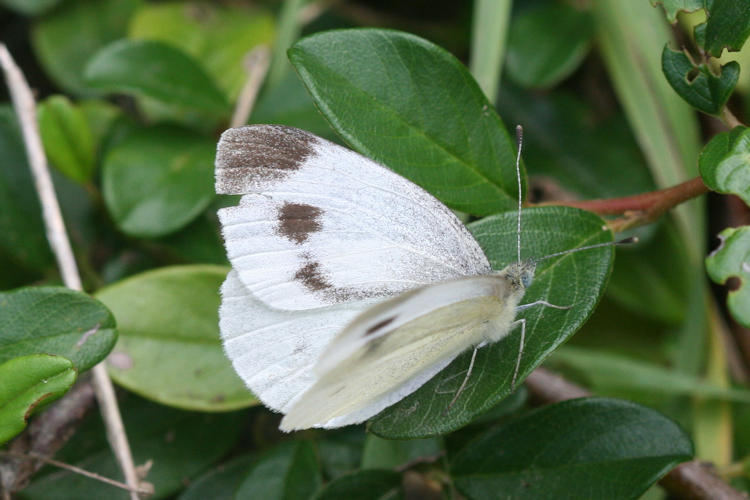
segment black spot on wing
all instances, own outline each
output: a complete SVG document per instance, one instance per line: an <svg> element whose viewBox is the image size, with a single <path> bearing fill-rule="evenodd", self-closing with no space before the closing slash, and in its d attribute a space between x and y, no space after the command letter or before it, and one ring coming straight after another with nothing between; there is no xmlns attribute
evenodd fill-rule
<svg viewBox="0 0 750 500"><path fill-rule="evenodd" d="M226 194L244 194L253 191L253 187L264 181L280 179L297 170L314 151L313 146L319 140L312 134L295 128L275 125L256 125L229 129L223 133L218 145L215 164L216 184L216 192Z"/></svg>
<svg viewBox="0 0 750 500"><path fill-rule="evenodd" d="M396 318L395 316L383 320L373 325L366 330L365 336L371 335L393 322Z"/></svg>
<svg viewBox="0 0 750 500"><path fill-rule="evenodd" d="M322 226L320 217L323 213L322 209L308 204L287 202L279 209L278 216L278 225L277 230L278 234L285 237L298 244L300 244L307 240L309 235L320 230Z"/></svg>
<svg viewBox="0 0 750 500"><path fill-rule="evenodd" d="M309 291L317 292L332 289L333 285L328 281L322 272L320 267L320 263L313 261L308 262L295 273L294 278L295 280L301 282Z"/></svg>

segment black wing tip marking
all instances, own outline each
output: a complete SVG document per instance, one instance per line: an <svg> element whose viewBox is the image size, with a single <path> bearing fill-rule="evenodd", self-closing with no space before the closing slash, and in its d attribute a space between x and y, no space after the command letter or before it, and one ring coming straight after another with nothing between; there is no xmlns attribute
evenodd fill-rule
<svg viewBox="0 0 750 500"><path fill-rule="evenodd" d="M299 169L309 156L314 155L314 147L320 140L313 134L296 128L277 125L254 125L229 129L223 133L218 143L215 163L216 191L221 194L244 194L253 190L252 186L271 180L280 179Z"/></svg>

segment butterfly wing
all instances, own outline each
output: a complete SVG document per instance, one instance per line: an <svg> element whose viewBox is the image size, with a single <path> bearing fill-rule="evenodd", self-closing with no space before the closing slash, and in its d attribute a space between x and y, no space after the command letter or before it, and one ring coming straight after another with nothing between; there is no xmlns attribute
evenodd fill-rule
<svg viewBox="0 0 750 500"><path fill-rule="evenodd" d="M235 370L254 394L267 406L278 411L285 412L290 402L310 387L314 381L313 366L325 347L336 334L361 311L370 305L366 303L352 303L310 311L283 311L273 310L252 296L239 279L235 271L230 271L221 289L222 301L219 312L221 334L225 351Z"/></svg>
<svg viewBox="0 0 750 500"><path fill-rule="evenodd" d="M216 188L219 193L244 194L239 206L219 210L228 256L241 281L253 295L271 307L288 310L304 310L379 297L388 297L428 283L490 272L490 266L480 247L465 227L447 207L416 185L367 158L301 130L280 126L259 125L230 129L223 134L218 146L216 164Z"/></svg>
<svg viewBox="0 0 750 500"><path fill-rule="evenodd" d="M344 331L333 339L315 367L317 379L310 389L292 403L280 426L283 431L313 427L336 427L364 421L417 389L463 351L486 340L491 330L497 339L499 330L509 333L521 292L513 289L505 278L498 276L482 276L449 281L419 288L368 309L356 317Z"/></svg>

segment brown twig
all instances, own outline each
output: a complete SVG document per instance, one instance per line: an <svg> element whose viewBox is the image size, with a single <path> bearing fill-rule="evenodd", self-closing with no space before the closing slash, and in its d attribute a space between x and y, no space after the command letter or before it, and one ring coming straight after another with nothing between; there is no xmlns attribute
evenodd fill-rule
<svg viewBox="0 0 750 500"><path fill-rule="evenodd" d="M43 148L36 116L36 102L23 74L12 58L5 45L0 43L0 65L3 69L11 98L21 129L31 170L40 201L49 244L56 258L65 285L74 290L83 290L77 267L54 188ZM139 500L137 493L139 481L112 384L102 363L92 368L94 389L105 424L109 441L131 490L131 500Z"/></svg>
<svg viewBox="0 0 750 500"><path fill-rule="evenodd" d="M624 215L624 217L610 222L610 228L617 232L637 226L647 224L656 220L667 211L686 201L706 193L710 190L703 182L702 177L696 177L677 185L668 188L636 195L618 198L575 201L545 202L538 205L561 205L584 209L602 215Z"/></svg>
<svg viewBox="0 0 750 500"><path fill-rule="evenodd" d="M24 460L28 460L40 462L64 469L96 480L137 494L148 495L153 494L153 488L147 488L133 489L126 484L100 475L72 465L52 459L48 457L34 453L18 453L10 451L4 451L0 450L0 456Z"/></svg>
<svg viewBox="0 0 750 500"><path fill-rule="evenodd" d="M244 64L247 75L247 79L239 95L232 118L230 122L230 127L238 127L247 123L255 103L260 88L267 75L270 64L270 51L266 45L261 45L256 47L248 53L245 59Z"/></svg>
<svg viewBox="0 0 750 500"><path fill-rule="evenodd" d="M679 464L658 482L671 496L682 499L699 500L747 500L747 497L732 487L718 476L710 465L696 460ZM591 395L588 390L544 368L538 368L527 378L525 382L530 394L531 400L539 404L548 404Z"/></svg>
<svg viewBox="0 0 750 500"><path fill-rule="evenodd" d="M8 451L24 456L32 454L43 456L52 456L66 443L87 412L94 405L94 391L89 381L80 381L62 398L30 423L27 429L8 444ZM11 459L0 459L0 489L9 494L20 490L24 488L33 474L41 467L40 463L31 460Z"/></svg>

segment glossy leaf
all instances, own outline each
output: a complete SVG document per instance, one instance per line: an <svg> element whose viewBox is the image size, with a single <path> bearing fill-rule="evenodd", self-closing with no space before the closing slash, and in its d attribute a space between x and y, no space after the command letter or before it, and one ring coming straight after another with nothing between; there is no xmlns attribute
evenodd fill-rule
<svg viewBox="0 0 750 500"><path fill-rule="evenodd" d="M128 389L160 403L181 408L208 411L222 411L248 406L256 401L237 376L223 352L218 329L219 288L226 275L227 268L215 266L175 266L139 274L103 289L96 296L110 308L118 319L120 339L108 361L108 369L114 381Z"/></svg>
<svg viewBox="0 0 750 500"><path fill-rule="evenodd" d="M117 338L114 318L110 312L103 304L83 293L60 287L28 287L5 293L0 293L0 362L21 356L40 353L55 354L71 360L78 372L86 371L105 358L114 345Z"/></svg>
<svg viewBox="0 0 750 500"><path fill-rule="evenodd" d="M35 354L11 359L0 364L0 420L0 446L4 443L23 430L26 425L26 420L34 410L53 401L63 395L72 386L76 379L76 372L72 362L64 357L44 354Z"/></svg>
<svg viewBox="0 0 750 500"><path fill-rule="evenodd" d="M120 399L124 424L136 464L152 463L146 480L154 485L155 492L149 499L171 498L208 467L236 447L243 424L247 417L244 413L212 414L180 411L145 401L133 395ZM122 481L122 474L106 438L106 433L100 414L93 412L61 451L54 458L107 477ZM35 476L31 484L23 490L23 499L28 500L44 500L81 498L82 492L87 499L127 500L131 498L127 492L107 484L65 470L55 469L46 474Z"/></svg>
<svg viewBox="0 0 750 500"><path fill-rule="evenodd" d="M62 0L0 0L0 3L7 8L28 16L38 15L50 9L60 2Z"/></svg>
<svg viewBox="0 0 750 500"><path fill-rule="evenodd" d="M670 23L675 23L678 12L692 12L704 8L705 0L651 0L651 4L655 6L661 4Z"/></svg>
<svg viewBox="0 0 750 500"><path fill-rule="evenodd" d="M103 194L108 210L120 229L127 234L143 237L153 237L162 236L182 228L194 219L208 206L215 196L213 184L213 164L216 144L211 139L187 130L166 126L157 127L137 129L108 151L103 163L102 182Z"/></svg>
<svg viewBox="0 0 750 500"><path fill-rule="evenodd" d="M46 155L51 163L59 170L76 182L83 183L91 179L95 165L95 139L83 112L64 96L57 95L49 98L39 104L38 111L39 127Z"/></svg>
<svg viewBox="0 0 750 500"><path fill-rule="evenodd" d="M198 478L193 482L179 495L178 500L203 500L207 499L216 500L235 500L235 492L242 481L247 474L256 458L256 454L246 454L213 468Z"/></svg>
<svg viewBox="0 0 750 500"><path fill-rule="evenodd" d="M195 58L230 99L235 100L247 78L244 59L250 50L261 43L271 44L274 32L273 20L268 12L260 9L250 9L243 5L203 3L186 8L186 4L179 2L149 3L138 10L130 25L129 36L134 39L154 40L163 42L178 48Z"/></svg>
<svg viewBox="0 0 750 500"><path fill-rule="evenodd" d="M45 230L42 222L40 207L27 162L25 150L14 113L7 106L0 106L0 235L0 264L4 264L3 274L8 275L14 270L18 271L23 269L40 271L52 263L52 256L45 238ZM13 286L11 282L4 286Z"/></svg>
<svg viewBox="0 0 750 500"><path fill-rule="evenodd" d="M96 92L83 80L83 72L89 60L100 48L125 35L126 29L131 16L142 0L66 0L59 7L35 21L32 31L32 41L35 54L45 70L60 87L74 94L91 94Z"/></svg>
<svg viewBox="0 0 750 500"><path fill-rule="evenodd" d="M590 16L588 12L566 4L548 3L538 7L525 10L514 19L510 26L507 59L507 75L522 87L551 87L568 77L580 64L588 52L591 45L593 30Z"/></svg>
<svg viewBox="0 0 750 500"><path fill-rule="evenodd" d="M616 499L637 498L652 484L677 464L690 459L693 453L692 445L687 435L675 423L653 410L621 400L592 398L567 401L539 409L496 429L490 430L466 446L452 462L451 469L456 487L469 499L496 498L498 491L508 498L601 498Z"/></svg>
<svg viewBox="0 0 750 500"><path fill-rule="evenodd" d="M750 11L746 2L742 0L712 0L710 4L709 15L705 30L705 42L704 49L715 57L719 57L724 48L735 51L740 50L750 34Z"/></svg>
<svg viewBox="0 0 750 500"><path fill-rule="evenodd" d="M340 135L357 151L380 162L428 190L451 208L478 215L487 215L514 206L517 192L513 143L496 113L464 66L445 50L416 36L400 32L374 29L328 31L312 35L296 43L289 51L289 57L322 113Z"/></svg>
<svg viewBox="0 0 750 500"><path fill-rule="evenodd" d="M660 396L691 396L744 403L750 403L750 390L728 388L719 386L695 376L652 363L609 352L602 349L591 349L569 346L565 346L554 353L550 361L556 366L561 365L578 373L585 382L585 386L598 393L602 392L609 394L613 392L628 393L634 392L653 394Z"/></svg>
<svg viewBox="0 0 750 500"><path fill-rule="evenodd" d="M670 49L666 44L662 52L662 69L667 80L677 93L691 105L703 112L716 115L720 113L730 96L738 80L740 68L739 63L732 61L722 66L718 75L713 74L712 70L705 64L695 66L684 52Z"/></svg>
<svg viewBox="0 0 750 500"><path fill-rule="evenodd" d="M479 350L469 383L449 412L444 412L462 381L472 352L467 351L413 394L382 412L370 422L370 430L381 436L393 439L423 437L447 433L465 425L478 415L491 408L510 393L510 383L518 355L521 328L517 327L504 339ZM571 305L571 309L561 310L544 307L533 307L518 314L527 320L526 340L518 378L518 384L552 352L575 332L591 314L603 291L611 266L613 253L611 248L602 248L572 254L539 262L533 283L527 290L522 303L544 300L556 305ZM522 258L541 257L554 252L612 240L612 236L600 218L588 212L564 207L543 207L523 210ZM500 269L516 259L516 212L507 212L470 224L469 228L484 250L494 269Z"/></svg>
<svg viewBox="0 0 750 500"><path fill-rule="evenodd" d="M322 482L315 451L311 443L306 441L288 441L278 445L259 459L239 487L235 495L236 499L249 499L256 498L261 491L263 499L274 500L308 498L317 491Z"/></svg>
<svg viewBox="0 0 750 500"><path fill-rule="evenodd" d="M105 47L94 55L85 70L85 80L88 85L103 91L129 93L150 98L167 105L202 111L214 114L227 111L228 104L224 96L197 61L178 49L161 42L141 40L137 41L120 40Z"/></svg>
<svg viewBox="0 0 750 500"><path fill-rule="evenodd" d="M711 253L706 259L706 270L713 281L722 285L732 278L738 282L730 290L727 297L727 304L730 312L736 321L746 327L750 328L750 225L736 228L727 228L718 235L721 241L720 246Z"/></svg>
<svg viewBox="0 0 750 500"><path fill-rule="evenodd" d="M750 207L750 130L746 127L737 127L730 132L723 132L715 136L705 147L700 156L699 161L700 172L704 182L708 187L715 191L739 196Z"/></svg>
<svg viewBox="0 0 750 500"><path fill-rule="evenodd" d="M314 496L314 500L347 500L351 499L364 500L384 500L401 498L401 475L391 470L373 470L358 471L341 477L329 483Z"/></svg>

